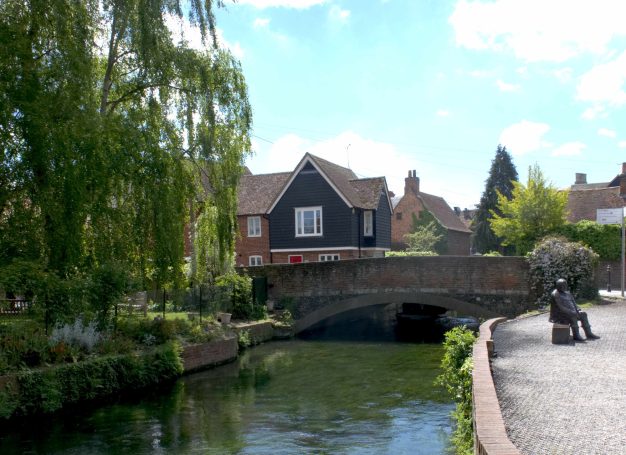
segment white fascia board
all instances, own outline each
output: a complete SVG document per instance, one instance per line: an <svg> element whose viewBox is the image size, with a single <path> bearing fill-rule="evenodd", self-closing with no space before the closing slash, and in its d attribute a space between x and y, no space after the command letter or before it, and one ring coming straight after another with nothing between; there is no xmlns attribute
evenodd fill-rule
<svg viewBox="0 0 626 455"><path fill-rule="evenodd" d="M281 191L275 199L270 207L267 212L267 214L271 213L280 200L286 192L297 176L306 164L308 162L312 164L313 166L331 187L341 198L344 202L349 208L353 208L353 206L343 194L333 183L328 177L317 165L307 152L298 165Z"/></svg>

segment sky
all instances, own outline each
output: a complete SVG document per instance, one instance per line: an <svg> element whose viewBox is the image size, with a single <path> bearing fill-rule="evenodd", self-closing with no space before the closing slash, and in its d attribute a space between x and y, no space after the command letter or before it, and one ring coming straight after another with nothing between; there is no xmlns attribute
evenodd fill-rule
<svg viewBox="0 0 626 455"><path fill-rule="evenodd" d="M498 143L507 147L522 182L527 180L529 166L537 164L554 187L564 188L574 183L576 173L586 173L588 183L608 181L620 173L626 158L626 108L626 1L614 0L239 0L234 4L226 0L226 7L216 10L219 39L241 62L253 111L253 154L246 163L253 174L292 171L306 151L351 169L360 177L386 176L389 189L401 195L408 170L416 170L422 191L443 197L451 207L472 208L479 202Z"/></svg>

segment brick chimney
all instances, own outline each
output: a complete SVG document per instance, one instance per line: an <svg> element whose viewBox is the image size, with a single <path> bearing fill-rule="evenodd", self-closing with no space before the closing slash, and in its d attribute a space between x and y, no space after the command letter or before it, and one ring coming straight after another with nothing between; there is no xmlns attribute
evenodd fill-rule
<svg viewBox="0 0 626 455"><path fill-rule="evenodd" d="M404 193L405 195L411 192L416 195L419 193L419 179L416 175L416 170L408 170L408 176L405 180L405 184Z"/></svg>
<svg viewBox="0 0 626 455"><path fill-rule="evenodd" d="M575 184L587 184L587 177L586 173L576 173L575 176Z"/></svg>

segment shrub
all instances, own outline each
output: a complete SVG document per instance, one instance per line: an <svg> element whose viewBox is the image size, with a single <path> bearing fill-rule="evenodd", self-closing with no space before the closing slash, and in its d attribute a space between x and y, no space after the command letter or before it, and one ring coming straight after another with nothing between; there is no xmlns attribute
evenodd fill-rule
<svg viewBox="0 0 626 455"><path fill-rule="evenodd" d="M560 229L560 233L571 241L575 242L579 242L587 246L599 255L600 258L607 260L619 260L621 252L621 226L614 224L603 225L589 220L583 220L576 223L567 223Z"/></svg>
<svg viewBox="0 0 626 455"><path fill-rule="evenodd" d="M0 326L0 374L21 369L27 367L35 367L49 361L53 355L48 344L48 339L44 331L43 327L33 321L13 321Z"/></svg>
<svg viewBox="0 0 626 455"><path fill-rule="evenodd" d="M239 350L243 350L251 346L252 345L252 341L249 330L241 330L238 334L238 342Z"/></svg>
<svg viewBox="0 0 626 455"><path fill-rule="evenodd" d="M217 278L215 283L217 287L230 289L230 305L225 306L224 310L232 313L233 318L238 319L256 320L263 319L267 317L266 309L265 305L254 305L252 297L252 281L250 277L239 275L235 273L231 273Z"/></svg>
<svg viewBox="0 0 626 455"><path fill-rule="evenodd" d="M101 340L102 336L96 327L95 321L91 321L88 325L84 325L81 318L77 318L73 324L69 324L59 325L54 328L50 337L50 344L55 345L62 343L69 345L73 345L83 350L87 353L91 353L95 347Z"/></svg>
<svg viewBox="0 0 626 455"><path fill-rule="evenodd" d="M456 408L452 415L456 423L452 439L457 454L473 454L472 386L472 371L473 367L472 350L476 339L473 332L464 327L456 327L445 334L444 347L444 354L441 364L442 372L436 380L436 384L443 386L456 402Z"/></svg>
<svg viewBox="0 0 626 455"><path fill-rule="evenodd" d="M0 416L5 417L54 412L69 404L106 397L116 392L134 390L157 384L178 377L183 371L180 345L174 342L170 342L142 355L130 354L95 358L80 363L66 364L46 369L30 370L17 375L17 387L3 389L0 393Z"/></svg>
<svg viewBox="0 0 626 455"><path fill-rule="evenodd" d="M91 306L95 312L100 330L106 327L111 316L111 309L121 300L124 295L130 288L130 281L127 270L122 265L113 263L106 263L100 265L94 269L87 283L87 290Z"/></svg>
<svg viewBox="0 0 626 455"><path fill-rule="evenodd" d="M557 279L562 278L567 280L569 289L575 297L590 298L595 298L598 292L593 280L593 273L598 257L592 250L576 242L570 242L561 237L548 237L543 240L526 256L530 267L531 285L538 297L537 302L539 306L546 306L550 304L550 293L554 288Z"/></svg>

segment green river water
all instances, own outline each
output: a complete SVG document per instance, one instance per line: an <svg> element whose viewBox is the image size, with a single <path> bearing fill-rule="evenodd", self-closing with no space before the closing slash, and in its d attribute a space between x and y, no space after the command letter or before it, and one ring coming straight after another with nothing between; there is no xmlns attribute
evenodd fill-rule
<svg viewBox="0 0 626 455"><path fill-rule="evenodd" d="M1 454L239 454L443 454L449 447L452 404L444 391L433 386L443 351L441 345L386 342L292 340L283 342L272 342L247 350L237 362L181 378L174 384L149 394L127 398L89 409L78 409L46 419L28 421L16 428L0 430L0 450Z"/></svg>

